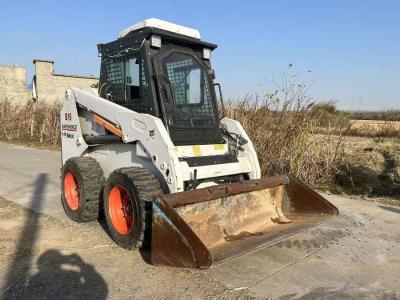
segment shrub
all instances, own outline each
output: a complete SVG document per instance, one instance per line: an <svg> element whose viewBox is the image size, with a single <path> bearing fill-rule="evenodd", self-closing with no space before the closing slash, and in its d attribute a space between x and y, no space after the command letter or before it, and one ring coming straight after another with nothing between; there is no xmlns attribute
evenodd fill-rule
<svg viewBox="0 0 400 300"><path fill-rule="evenodd" d="M0 100L0 138L9 141L21 141L29 143L38 143L46 145L60 145L60 123L59 114L61 106L60 104L51 104L44 102L39 102L27 101L21 104L16 104L6 100Z"/></svg>
<svg viewBox="0 0 400 300"><path fill-rule="evenodd" d="M239 101L228 103L227 108L227 116L237 120L241 123L249 135L256 149L261 167L263 176L268 176L289 173L315 186L327 186L333 184L336 176L340 172L343 156L342 137L340 133L327 130L323 134L319 134L321 124L324 119L324 115L313 110L314 103L307 94L308 86L302 83L298 83L298 77L284 77L284 81L273 93L267 93L263 98L248 96Z"/></svg>

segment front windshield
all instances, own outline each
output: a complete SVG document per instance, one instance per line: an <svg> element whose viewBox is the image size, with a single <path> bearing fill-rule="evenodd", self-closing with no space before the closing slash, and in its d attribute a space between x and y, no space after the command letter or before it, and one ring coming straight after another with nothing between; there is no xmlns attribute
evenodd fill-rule
<svg viewBox="0 0 400 300"><path fill-rule="evenodd" d="M174 105L172 113L172 118L173 126L183 128L214 127L216 123L215 102L212 100L206 67L202 65L190 55L178 52L174 52L163 60L163 65L164 73L169 81L174 97Z"/></svg>

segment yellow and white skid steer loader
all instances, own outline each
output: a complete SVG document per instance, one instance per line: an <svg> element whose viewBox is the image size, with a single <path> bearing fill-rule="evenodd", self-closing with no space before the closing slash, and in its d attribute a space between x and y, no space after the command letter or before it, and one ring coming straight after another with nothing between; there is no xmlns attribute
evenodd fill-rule
<svg viewBox="0 0 400 300"><path fill-rule="evenodd" d="M260 167L252 142L239 122L218 115L224 109L220 85L215 82L215 75L210 63L211 53L217 46L200 40L200 33L196 30L156 19L148 19L122 31L114 42L97 45L102 62L98 91L73 88L67 90L61 114L62 156L62 204L67 215L73 220L79 222L95 220L103 209L111 237L122 247L128 249L150 246L152 263L169 266L207 268L217 263L243 254L330 219L339 214L337 208L296 178L286 175L261 179Z"/></svg>

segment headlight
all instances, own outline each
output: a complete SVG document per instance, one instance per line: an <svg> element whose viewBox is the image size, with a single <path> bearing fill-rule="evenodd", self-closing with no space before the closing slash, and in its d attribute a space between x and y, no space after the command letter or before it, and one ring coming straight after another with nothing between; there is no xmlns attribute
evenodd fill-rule
<svg viewBox="0 0 400 300"><path fill-rule="evenodd" d="M211 57L211 49L205 48L203 50L203 55L202 53L203 59L205 59L209 60Z"/></svg>
<svg viewBox="0 0 400 300"><path fill-rule="evenodd" d="M161 37L156 35L152 35L150 39L150 46L154 47L155 48L161 48Z"/></svg>

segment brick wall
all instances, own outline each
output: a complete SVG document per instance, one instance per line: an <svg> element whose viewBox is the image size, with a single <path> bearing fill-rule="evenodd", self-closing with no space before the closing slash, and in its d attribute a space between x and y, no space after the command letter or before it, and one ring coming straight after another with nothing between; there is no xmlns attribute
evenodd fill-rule
<svg viewBox="0 0 400 300"><path fill-rule="evenodd" d="M26 68L14 66L0 66L0 100L4 100L6 99L13 102L22 102L27 100L30 96L30 92L27 88L27 72Z"/></svg>
<svg viewBox="0 0 400 300"><path fill-rule="evenodd" d="M34 98L39 101L59 102L63 101L66 89L72 86L80 88L87 88L93 85L98 83L98 78L94 77L78 76L73 75L55 74L53 68L54 62L45 60L34 60L35 69L34 84Z"/></svg>
<svg viewBox="0 0 400 300"><path fill-rule="evenodd" d="M46 60L34 60L33 62L35 66L35 74L33 80L33 90L27 89L27 69L23 67L11 66L0 66L0 101L6 99L13 102L24 102L32 99L32 97L36 100L40 101L59 102L63 101L65 92L69 87L88 88L98 83L98 78L96 77L73 75L67 75L54 73L54 62Z"/></svg>

